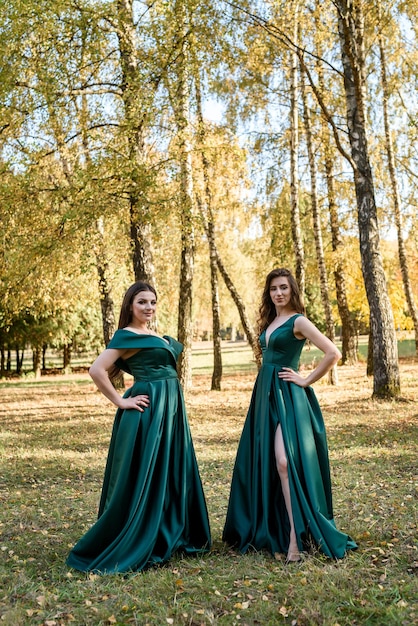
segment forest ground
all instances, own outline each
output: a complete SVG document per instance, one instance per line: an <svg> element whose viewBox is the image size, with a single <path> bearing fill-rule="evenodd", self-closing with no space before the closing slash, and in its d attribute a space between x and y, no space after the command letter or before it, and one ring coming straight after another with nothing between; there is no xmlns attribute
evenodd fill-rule
<svg viewBox="0 0 418 626"><path fill-rule="evenodd" d="M0 623L12 626L23 624L48 626L133 624L140 625L295 625L418 625L417 469L418 359L401 358L402 398L398 401L372 401L372 382L365 374L365 363L338 368L339 384L334 388L324 379L313 385L324 412L328 435L336 524L356 540L360 549L335 562L313 552L300 564L290 566L266 553L251 553L241 557L221 542L233 463L255 376L255 368L246 344L225 349L225 369L222 392L210 391L211 348L202 345L194 354L194 385L186 397L191 428L209 510L213 541L210 553L189 559L176 554L165 566L126 576L83 574L65 567L66 553L95 519L114 412L113 406L99 394L86 373L43 377L38 382L29 378L0 382Z"/></svg>

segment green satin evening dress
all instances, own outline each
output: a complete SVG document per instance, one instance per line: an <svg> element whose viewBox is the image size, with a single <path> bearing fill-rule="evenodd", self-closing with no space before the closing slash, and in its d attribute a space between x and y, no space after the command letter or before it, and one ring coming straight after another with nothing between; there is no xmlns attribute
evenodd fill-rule
<svg viewBox="0 0 418 626"><path fill-rule="evenodd" d="M125 361L119 358L117 366L134 376L134 384L126 391L125 396L147 394L151 403L142 413L136 410L117 410L109 449L97 521L78 542L68 555L67 564L78 570L105 573L138 571L152 565L165 563L175 551L181 551L188 554L197 553L209 549L211 541L207 510L188 423L184 401L176 370L176 362L183 346L174 339L143 335L123 329L117 331L107 348L140 350Z"/></svg>
<svg viewBox="0 0 418 626"><path fill-rule="evenodd" d="M288 462L288 471L293 515L299 550L307 550L313 542L326 556L337 558L343 557L346 551L357 547L350 537L336 528L333 517L331 485L327 444L323 417L312 387L303 388L293 383L282 380L277 374L283 366L298 370L300 355L305 342L295 337L293 331L296 314L271 333L267 347L265 330L259 337L263 355L263 362L255 383L249 409L238 448L233 474L226 521L223 534L223 540L244 554L249 549L266 550L272 553L288 553L290 526L275 461L274 440L277 427L281 425Z"/></svg>

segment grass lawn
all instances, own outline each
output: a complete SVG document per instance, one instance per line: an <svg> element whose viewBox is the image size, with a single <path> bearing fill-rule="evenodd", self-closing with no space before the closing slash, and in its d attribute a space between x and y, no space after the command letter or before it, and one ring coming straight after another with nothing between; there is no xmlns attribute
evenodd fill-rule
<svg viewBox="0 0 418 626"><path fill-rule="evenodd" d="M335 388L320 380L314 387L324 412L328 432L336 523L356 540L360 549L337 562L312 553L299 565L288 566L264 552L239 556L222 544L221 538L234 459L255 376L255 368L246 345L224 347L224 375L222 392L210 391L211 360L210 349L203 346L193 354L194 386L187 396L190 423L208 504L214 546L209 554L192 558L174 557L166 566L131 575L87 575L68 569L64 562L70 548L95 519L114 412L113 406L97 392L86 373L0 383L0 623L12 626L23 624L48 626L133 624L138 625L277 625L418 625L417 590L418 553L417 534L417 472L418 362L412 358L401 361L402 399L396 402L371 401L372 383L365 375L365 364L339 368L339 385ZM306 367L315 355L313 350L304 356Z"/></svg>

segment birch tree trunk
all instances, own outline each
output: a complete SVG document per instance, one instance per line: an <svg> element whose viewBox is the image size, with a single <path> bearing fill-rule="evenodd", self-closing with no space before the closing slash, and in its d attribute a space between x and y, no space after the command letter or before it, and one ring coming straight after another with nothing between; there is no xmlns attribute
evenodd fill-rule
<svg viewBox="0 0 418 626"><path fill-rule="evenodd" d="M222 373L222 361L220 335L219 303L217 273L216 268L218 269L231 296L237 308L244 331L253 352L254 358L258 368L261 366L261 353L257 335L247 315L244 303L239 293L222 260L216 245L214 217L212 207L212 197L208 169L208 162L205 154L202 151L202 159L206 193L206 206L207 210L205 215L202 206L200 211L204 228L208 241L210 252L211 279L212 295L212 309L214 322L213 326L214 356L214 368L212 380L212 389L217 389L216 385L219 383L219 390ZM199 88L197 83L197 108L201 115ZM202 118L200 123L204 123ZM216 277L215 282L212 277ZM215 339L215 334L219 338Z"/></svg>
<svg viewBox="0 0 418 626"><path fill-rule="evenodd" d="M357 343L357 332L348 304L344 264L342 259L343 243L340 231L335 195L333 169L333 153L330 142L329 133L325 127L322 134L324 147L324 163L327 191L327 197L330 220L332 248L334 256L334 277L336 290L337 304L342 326L342 364L352 364L358 362Z"/></svg>
<svg viewBox="0 0 418 626"><path fill-rule="evenodd" d="M301 229L299 205L299 186L298 163L299 133L298 98L298 56L296 51L292 50L290 53L291 57L290 84L290 131L291 135L290 144L290 189L291 221L292 235L295 258L295 276L298 283L301 294L304 294L305 288L305 269L304 250ZM294 21L293 26L293 34L294 40L297 44L298 38L298 29L299 11L298 0L294 0L292 12Z"/></svg>
<svg viewBox="0 0 418 626"><path fill-rule="evenodd" d="M105 347L109 343L116 329L114 305L111 282L109 278L110 273L109 268L108 257L104 241L105 228L104 223L104 217L101 216L96 219L93 249L96 261L96 266L98 274L98 285L99 295L102 317L103 338ZM78 113L81 141L81 148L83 157L81 161L82 167L89 167L92 162L89 144L88 125L89 116L86 95L82 93L81 100L81 105ZM123 374L121 373L122 377L118 382L118 387L123 381ZM83 63L83 68L80 72L82 76L85 71Z"/></svg>
<svg viewBox="0 0 418 626"><path fill-rule="evenodd" d="M178 312L178 339L183 345L183 351L180 356L178 364L179 377L185 391L191 387L192 381L191 356L193 335L192 320L192 306L195 246L194 203L192 166L189 113L190 94L189 89L189 42L187 36L188 28L186 7L184 0L178 0L175 4L175 18L177 22L177 32L179 36L179 52L176 63L176 88L172 98L174 112L178 133L180 177L181 244L180 288Z"/></svg>
<svg viewBox="0 0 418 626"><path fill-rule="evenodd" d="M6 372L5 365L6 361L4 344L1 344L0 349L0 378L4 377Z"/></svg>
<svg viewBox="0 0 418 626"><path fill-rule="evenodd" d="M304 123L307 147L311 185L311 205L316 254L320 280L320 290L322 303L325 315L326 325L326 335L331 341L335 342L335 326L329 296L328 278L326 268L323 244L321 220L318 203L317 184L317 171L315 157L313 148L312 127L305 82L303 70L301 72L301 91L303 106ZM329 371L329 382L335 386L338 381L337 365L336 365Z"/></svg>
<svg viewBox="0 0 418 626"><path fill-rule="evenodd" d="M107 345L115 332L115 327L114 302L113 302L111 285L109 281L109 268L104 247L103 239L104 229L103 218L99 218L96 223L97 235L97 242L94 249L96 259L96 263L99 279L99 294L102 316L103 337L105 345Z"/></svg>
<svg viewBox="0 0 418 626"><path fill-rule="evenodd" d="M234 302L237 308L244 331L252 349L258 370L261 366L261 349L259 344L258 337L247 315L244 303L235 286L227 270L226 269L215 245L214 250L216 257L217 265L220 272Z"/></svg>
<svg viewBox="0 0 418 626"><path fill-rule="evenodd" d="M358 340L356 326L348 304L345 270L343 255L344 246L342 238L337 207L334 179L334 169L335 151L331 142L330 130L321 118L321 151L323 155L324 171L325 176L327 201L331 234L331 243L333 254L333 273L336 292L337 305L341 323L342 356L341 361L342 365L347 363L352 364L358 362ZM316 64L318 75L319 91L323 99L325 94L325 85L323 67L319 59L324 55L318 39L318 60ZM318 33L320 31L320 15L318 11L315 16L315 25Z"/></svg>
<svg viewBox="0 0 418 626"><path fill-rule="evenodd" d="M404 291L409 313L412 318L414 326L416 355L418 355L418 309L414 297L410 277L405 244L403 236L402 221L401 203L396 174L394 153L390 126L389 121L388 106L389 92L387 79L386 60L383 38L380 31L379 38L379 45L381 68L381 77L383 96L383 114L387 157L391 186L394 216L397 234L398 248L398 252Z"/></svg>
<svg viewBox="0 0 418 626"><path fill-rule="evenodd" d="M95 222L96 229L94 236L93 250L95 257L98 276L98 287L101 310L103 337L104 345L107 346L111 339L116 329L114 301L112 295L112 284L111 284L107 250L105 244L105 236L104 219L101 215ZM87 167L91 165L91 155L89 142L88 127L89 115L86 94L81 95L81 104L78 117L79 121L81 141L81 147L83 159L81 159L82 167ZM125 389L124 373L121 369L117 374L111 377L111 382L116 389ZM86 71L87 64L83 63L80 72L82 76Z"/></svg>
<svg viewBox="0 0 418 626"><path fill-rule="evenodd" d="M198 132L201 151L202 166L204 183L205 211L201 202L200 211L205 223L205 230L208 240L211 282L212 326L214 359L211 386L211 390L221 390L222 372L222 364L220 311L218 278L215 241L215 227L212 206L212 198L211 185L209 171L209 163L204 149L206 136L203 116L202 112L200 75L195 77L196 100L198 123ZM206 220L204 218L206 212Z"/></svg>
<svg viewBox="0 0 418 626"><path fill-rule="evenodd" d="M118 24L117 32L119 44L121 71L122 76L121 85L122 97L124 105L128 150L128 187L127 191L130 209L130 233L132 252L132 258L135 280L144 280L155 285L155 271L152 252L150 214L150 209L145 199L145 195L142 191L144 184L142 177L145 171L144 152L144 129L146 113L139 108L141 84L139 78L139 68L133 7L133 0L117 0L116 5Z"/></svg>
<svg viewBox="0 0 418 626"><path fill-rule="evenodd" d="M41 347L37 346L33 346L33 370L35 374L35 379L37 379L41 378L41 358L42 354ZM1 376L3 373L3 354L2 356L2 364L0 368Z"/></svg>
<svg viewBox="0 0 418 626"><path fill-rule="evenodd" d="M355 165L354 176L358 214L358 221L362 269L369 306L373 341L373 365L374 375L373 396L380 398L398 397L400 391L400 383L397 348L397 342L391 305L389 298L380 250L380 242L372 172L369 158L366 125L364 92L365 84L364 67L364 24L360 6L352 0L334 0L338 11L338 22L344 77L348 128L352 159Z"/></svg>

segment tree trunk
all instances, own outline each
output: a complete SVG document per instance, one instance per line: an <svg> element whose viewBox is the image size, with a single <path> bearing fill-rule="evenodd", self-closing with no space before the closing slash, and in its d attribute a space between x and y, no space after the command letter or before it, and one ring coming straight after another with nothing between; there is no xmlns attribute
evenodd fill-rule
<svg viewBox="0 0 418 626"><path fill-rule="evenodd" d="M212 336L213 346L214 360L211 386L211 390L221 390L222 373L223 369L222 364L221 337L220 330L221 328L220 319L219 293L216 257L214 243L214 224L211 218L208 223L208 238L210 258L211 284L212 317L213 321L213 338Z"/></svg>
<svg viewBox="0 0 418 626"><path fill-rule="evenodd" d="M133 8L133 0L117 0L118 34L122 79L121 83L122 97L124 105L128 148L130 173L127 190L130 208L130 229L132 257L135 280L144 280L155 285L155 273L152 255L150 209L142 192L145 185L144 178L145 165L143 156L144 152L144 133L145 113L139 109L141 84L139 78L138 68L139 64L136 43L135 22Z"/></svg>
<svg viewBox="0 0 418 626"><path fill-rule="evenodd" d="M392 309L388 294L380 249L380 242L373 181L369 158L366 128L364 91L365 86L364 63L363 18L359 7L354 8L351 0L336 0L335 4L338 8L338 21L345 86L348 127L352 158L355 165L354 176L358 213L358 220L362 269L371 316L371 330L373 338L373 365L374 377L373 396L380 398L397 397L400 393L400 382L397 349L397 343Z"/></svg>
<svg viewBox="0 0 418 626"><path fill-rule="evenodd" d="M39 346L35 346L34 348L33 346L33 370L35 374L35 379L39 379L41 376L41 355L42 357L41 349Z"/></svg>
<svg viewBox="0 0 418 626"><path fill-rule="evenodd" d="M216 246L214 246L214 252L216 255L216 260L218 268L221 274L233 300L237 308L244 331L252 349L257 367L260 368L262 360L261 357L261 351L257 335L254 330L246 312L244 303L226 269L220 257Z"/></svg>
<svg viewBox="0 0 418 626"><path fill-rule="evenodd" d="M290 130L291 134L290 157L290 188L291 220L292 236L295 258L295 275L301 294L304 294L305 288L305 265L303 241L301 231L299 201L298 151L299 145L299 127L298 104L298 56L296 51L291 51L290 92ZM298 38L299 9L297 0L293 2L294 25L293 30L294 40L297 44Z"/></svg>
<svg viewBox="0 0 418 626"><path fill-rule="evenodd" d="M101 309L102 324L104 345L107 346L111 339L116 329L114 306L111 284L109 280L109 269L104 236L105 231L104 224L104 219L101 215L96 221L96 226L94 250L98 275L98 284L99 298ZM91 164L88 134L87 132L88 114L88 110L85 93L80 100L82 104L81 108L80 121L84 164ZM125 385L124 374L121 370L109 378L116 389L124 389Z"/></svg>
<svg viewBox="0 0 418 626"><path fill-rule="evenodd" d="M177 0L175 10L175 15L178 26L177 31L180 37L180 51L176 62L177 76L176 94L172 99L178 132L179 146L180 180L181 238L181 257L178 318L178 339L184 346L178 362L179 378L186 392L191 386L192 382L191 357L193 336L192 319L192 307L195 243L193 182L190 138L189 107L190 98L189 87L189 43L187 37L188 28L186 10L184 0Z"/></svg>
<svg viewBox="0 0 418 626"><path fill-rule="evenodd" d="M20 353L19 346L16 346L16 372L19 376L22 373L24 356L24 348Z"/></svg>
<svg viewBox="0 0 418 626"><path fill-rule="evenodd" d="M142 280L156 286L155 269L153 261L153 257L151 241L152 233L151 224L147 223L140 219L140 215L148 212L148 208L141 207L136 198L131 193L130 198L130 229L132 258L135 281Z"/></svg>
<svg viewBox="0 0 418 626"><path fill-rule="evenodd" d="M379 39L379 45L381 65L381 76L383 96L383 113L386 144L386 148L391 185L392 198L398 245L398 252L402 278L404 291L409 313L413 321L415 336L415 345L416 353L418 356L418 309L414 297L410 278L405 243L403 237L401 203L396 174L394 153L390 128L388 110L388 103L389 93L387 80L386 61L383 39L380 32Z"/></svg>
<svg viewBox="0 0 418 626"><path fill-rule="evenodd" d="M94 251L96 259L96 263L99 279L98 285L99 289L99 298L101 307L103 336L105 347L109 343L115 331L116 323L115 325L114 302L112 296L112 290L111 285L108 279L109 273L109 269L104 244L104 227L103 216L96 221L96 243Z"/></svg>
<svg viewBox="0 0 418 626"><path fill-rule="evenodd" d="M373 346L374 344L372 330L373 326L369 318L369 334L368 339L367 362L366 374L370 377L373 376L374 367L373 350Z"/></svg>
<svg viewBox="0 0 418 626"><path fill-rule="evenodd" d="M205 151L205 141L206 137L205 128L202 111L200 76L196 76L195 80L196 96L197 114L199 126L199 138L201 149L201 155L204 183L204 189L206 213L206 220L204 216L205 212L201 202L200 205L200 211L206 226L205 230L208 240L211 281L212 326L212 335L214 360L211 386L211 390L221 390L222 372L222 352L221 348L219 291L215 242L215 229L212 206L212 196L209 169L209 163Z"/></svg>
<svg viewBox="0 0 418 626"><path fill-rule="evenodd" d="M334 321L329 296L328 278L326 268L323 245L321 219L318 205L317 182L317 172L314 152L313 147L311 121L303 69L301 75L301 90L303 106L304 120L308 156L311 184L311 204L316 254L320 278L320 288L322 304L324 309L326 324L326 332L327 336L331 341L335 342L335 332ZM334 385L339 381L336 364L329 372L329 382Z"/></svg>
<svg viewBox="0 0 418 626"><path fill-rule="evenodd" d="M63 346L63 369L67 371L71 369L71 351L72 347L70 343L68 343Z"/></svg>
<svg viewBox="0 0 418 626"><path fill-rule="evenodd" d="M342 364L353 364L358 361L357 346L357 331L348 304L344 266L342 260L343 242L341 237L335 196L333 170L333 160L330 151L329 137L327 137L328 141L325 147L325 153L324 164L327 188L328 207L330 218L332 248L334 255L334 277L336 289L337 304L342 326Z"/></svg>
<svg viewBox="0 0 418 626"><path fill-rule="evenodd" d="M116 327L114 309L114 302L112 296L112 290L110 282L108 278L109 274L109 270L104 243L104 231L103 218L99 218L96 223L97 230L96 234L97 238L97 242L95 248L96 265L99 279L98 283L99 293L99 297L101 308L104 345L107 346L114 334ZM117 374L111 377L111 382L116 389L124 389L125 384L123 371L120 370Z"/></svg>
<svg viewBox="0 0 418 626"><path fill-rule="evenodd" d="M331 233L331 242L333 254L333 270L338 310L341 322L342 356L341 361L343 365L347 363L352 364L356 363L358 359L357 346L357 329L348 304L343 253L344 246L341 235L337 207L333 172L335 156L334 150L331 145L330 132L327 125L322 122L321 135L321 145L323 156L330 229ZM323 97L326 91L322 64L318 61L316 65L318 74L319 88L320 93ZM319 33L320 27L320 16L318 12L315 17L315 23ZM321 48L318 52L318 58L324 57Z"/></svg>
<svg viewBox="0 0 418 626"><path fill-rule="evenodd" d="M42 370L45 371L46 369L46 360L47 344L43 344L42 349Z"/></svg>
<svg viewBox="0 0 418 626"><path fill-rule="evenodd" d="M193 335L192 320L192 294L194 270L194 229L193 218L190 207L186 208L183 204L182 213L182 224L180 282L179 291L180 289L178 312L178 339L183 345L183 351L180 355L178 366L179 377L185 392L191 387L192 381L191 356Z"/></svg>

